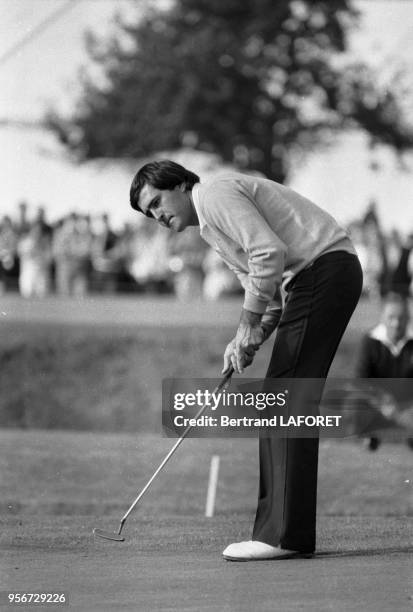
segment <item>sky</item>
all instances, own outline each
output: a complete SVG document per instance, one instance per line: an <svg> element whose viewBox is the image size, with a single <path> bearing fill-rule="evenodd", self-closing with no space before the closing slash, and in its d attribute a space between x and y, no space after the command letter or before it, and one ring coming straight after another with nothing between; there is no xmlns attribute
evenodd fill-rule
<svg viewBox="0 0 413 612"><path fill-rule="evenodd" d="M35 121L41 117L48 106L53 105L63 110L69 109L76 96L78 68L88 63L83 43L84 30L89 29L98 34L110 32L112 15L118 10L126 17L139 11L145 0L7 0L0 0L0 120L15 119ZM411 172L401 172L393 155L384 149L378 153L383 168L379 176L368 169L370 159L365 140L360 134L338 139L335 149L310 155L306 162L293 173L292 185L344 221L358 208L362 208L373 197L377 199L385 224L413 225L413 182ZM107 204L117 218L121 218L123 209L113 202L123 197L130 181L130 169L116 169L110 188L103 184L104 174L98 182L96 169L70 167L57 158L50 138L16 131L0 125L0 171L5 172L1 190L2 209L9 211L15 204L16 198L25 197L43 203L53 199L55 214L59 214L77 201L79 207L99 207L106 191L112 195ZM360 27L350 35L351 57L363 59L378 69L378 78L385 81L400 61L413 64L413 2L409 0L358 0L353 3L361 12ZM32 31L59 8L64 12L51 25L35 36ZM6 53L29 34L32 39L7 58ZM63 191L59 186L66 184L71 187L71 195ZM113 192L115 183L118 195Z"/></svg>
<svg viewBox="0 0 413 612"><path fill-rule="evenodd" d="M0 97L0 118L15 117L27 119L36 119L42 116L45 108L52 102L65 109L69 100L67 93L76 91L76 78L78 67L87 64L87 56L84 48L83 39L84 32L89 29L98 34L104 34L110 31L112 17L117 10L126 16L136 9L137 4L128 0L0 0ZM3 63L1 57L16 43L20 41L45 19L57 10L67 8L67 10L55 22L41 32Z"/></svg>

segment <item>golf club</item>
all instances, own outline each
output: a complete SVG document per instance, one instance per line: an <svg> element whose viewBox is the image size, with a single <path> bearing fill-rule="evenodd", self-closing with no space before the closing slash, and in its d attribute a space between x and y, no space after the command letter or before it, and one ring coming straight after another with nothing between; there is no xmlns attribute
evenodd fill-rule
<svg viewBox="0 0 413 612"><path fill-rule="evenodd" d="M137 504L147 491L154 480L175 452L192 428L192 426L188 426L182 435L177 441L165 457L161 463L129 508L122 518L117 532L112 532L96 528L93 529L93 535L106 539L116 541L124 541L125 539L121 534L126 520ZM234 370L232 365L212 393L216 394L223 390L229 382ZM196 419L201 416L208 406L210 404L204 404L197 413L194 418Z"/></svg>

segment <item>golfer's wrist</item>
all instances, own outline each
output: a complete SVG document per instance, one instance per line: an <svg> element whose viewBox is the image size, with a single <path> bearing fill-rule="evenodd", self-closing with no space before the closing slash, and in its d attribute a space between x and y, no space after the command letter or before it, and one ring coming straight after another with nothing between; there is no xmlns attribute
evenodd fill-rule
<svg viewBox="0 0 413 612"><path fill-rule="evenodd" d="M242 308L240 320L240 325L248 325L253 327L258 326L261 324L262 314L250 311L244 308Z"/></svg>
<svg viewBox="0 0 413 612"><path fill-rule="evenodd" d="M271 335L275 329L276 327L276 325L271 325L263 323L261 323L261 329L262 329L264 334L263 341L267 340Z"/></svg>

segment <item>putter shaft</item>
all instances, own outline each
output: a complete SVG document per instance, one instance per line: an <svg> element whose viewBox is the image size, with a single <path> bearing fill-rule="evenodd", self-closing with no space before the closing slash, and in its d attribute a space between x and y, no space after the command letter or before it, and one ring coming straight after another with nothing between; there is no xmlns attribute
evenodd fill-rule
<svg viewBox="0 0 413 612"><path fill-rule="evenodd" d="M116 541L122 541L125 539L121 535L124 525L128 517L149 488L159 473L163 468L189 433L193 426L188 426L182 435L170 450L144 487L123 516L120 522L118 532L116 533L107 532L103 530L94 528L93 533L100 537ZM213 394L219 393L228 383L235 370L231 366L217 387L213 390ZM199 418L207 408L209 404L204 404L195 416L195 419Z"/></svg>
<svg viewBox="0 0 413 612"><path fill-rule="evenodd" d="M130 514L149 488L159 473L163 468L194 426L189 425L185 430L181 436L170 450L156 470L129 508L121 520L119 531L120 534L124 524ZM231 365L231 367L225 375L222 380L212 392L214 394L219 393L228 383L234 371ZM194 418L196 419L201 416L208 406L208 404L204 404L197 413Z"/></svg>

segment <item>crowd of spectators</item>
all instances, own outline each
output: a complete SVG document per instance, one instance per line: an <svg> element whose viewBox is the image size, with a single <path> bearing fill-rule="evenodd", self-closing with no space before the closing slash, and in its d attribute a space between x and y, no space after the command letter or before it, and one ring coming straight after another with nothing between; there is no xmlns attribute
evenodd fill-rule
<svg viewBox="0 0 413 612"><path fill-rule="evenodd" d="M358 254L363 271L363 295L370 297L379 297L384 298L388 293L394 292L407 297L413 294L413 233L406 232L402 234L396 230L386 233L382 229L374 201L372 201L362 218L352 223L348 229Z"/></svg>
<svg viewBox="0 0 413 612"><path fill-rule="evenodd" d="M5 215L0 221L0 293L10 290L18 290L23 297L41 297L54 293L61 295L84 296L89 293L140 292L160 294L168 293L187 300L201 298L212 300L242 292L239 282L218 256L204 243L195 227L180 234L174 234L142 218L136 226L128 224L116 231L112 228L107 213L97 217L73 212L52 224L47 221L44 207L39 207L30 220L27 203L20 202L15 219ZM413 234L403 237L396 231L387 234L382 231L375 207L373 202L363 217L351 224L348 228L358 253L364 272L364 295L368 297L384 296L391 290L407 296L412 293L413 261Z"/></svg>
<svg viewBox="0 0 413 612"><path fill-rule="evenodd" d="M239 293L241 289L237 278L206 245L194 227L181 234L174 234L142 218L136 226L125 224L121 230L114 231L107 214L94 217L73 212L52 224L47 221L45 207L39 207L31 219L26 202L20 202L15 219L5 215L0 220L0 293L18 290L24 298L43 297L53 293L63 296L84 296L90 293L136 292L162 294L169 293L183 299L195 299L205 296L208 300Z"/></svg>

